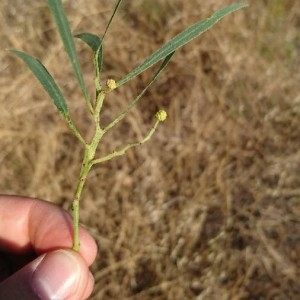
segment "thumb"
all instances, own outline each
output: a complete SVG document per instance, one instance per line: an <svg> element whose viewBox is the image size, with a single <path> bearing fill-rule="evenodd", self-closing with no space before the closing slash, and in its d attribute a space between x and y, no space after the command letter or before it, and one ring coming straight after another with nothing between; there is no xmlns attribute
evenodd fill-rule
<svg viewBox="0 0 300 300"><path fill-rule="evenodd" d="M71 250L58 250L42 255L15 273L0 284L0 299L13 300L21 299L64 300L83 299L89 295L92 289L93 283L92 277L85 262L80 255Z"/></svg>

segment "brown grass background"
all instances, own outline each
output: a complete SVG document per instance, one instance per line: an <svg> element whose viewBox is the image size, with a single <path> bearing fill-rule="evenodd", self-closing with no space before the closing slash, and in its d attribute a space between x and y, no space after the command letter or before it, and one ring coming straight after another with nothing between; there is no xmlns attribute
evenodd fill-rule
<svg viewBox="0 0 300 300"><path fill-rule="evenodd" d="M226 18L210 31L177 52L166 72L147 93L136 109L110 134L102 142L99 154L118 148L123 144L141 139L150 128L157 108L167 109L169 117L158 129L151 141L138 148L128 151L126 155L94 168L90 175L83 194L81 220L95 238L99 247L99 254L93 267L96 283L92 299L166 299L171 300L194 299L300 299L299 271L300 265L300 75L300 2L292 0L250 0L250 7ZM46 5L46 1L0 0L0 86L1 90L0 99L0 193L18 194L47 199L69 210L81 162L82 149L74 138L39 84L20 61L10 56L4 49L15 48L27 51L40 58L57 80L67 97L72 115L84 136L90 136L93 129L65 54ZM185 27L208 16L215 10L232 2L225 0L202 1L198 0L128 0L123 3L105 42L103 81L108 78L121 78L149 54ZM101 0L69 0L64 2L74 34L84 31L102 33L115 1ZM106 99L102 117L104 124L121 112L146 84L151 73L147 72ZM78 41L77 46L87 82L93 93L93 74L90 51Z"/></svg>

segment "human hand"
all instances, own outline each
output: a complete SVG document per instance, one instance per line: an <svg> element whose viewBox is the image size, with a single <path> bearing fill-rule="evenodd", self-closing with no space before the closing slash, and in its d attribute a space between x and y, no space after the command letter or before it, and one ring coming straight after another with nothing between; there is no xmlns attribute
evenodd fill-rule
<svg viewBox="0 0 300 300"><path fill-rule="evenodd" d="M67 212L51 203L36 199L13 196L0 196L0 300L18 300L22 299L31 300L76 300L87 299L92 291L94 283L93 277L88 268L95 259L97 248L94 240L84 229L80 228L81 247L79 253L72 250L72 220Z"/></svg>

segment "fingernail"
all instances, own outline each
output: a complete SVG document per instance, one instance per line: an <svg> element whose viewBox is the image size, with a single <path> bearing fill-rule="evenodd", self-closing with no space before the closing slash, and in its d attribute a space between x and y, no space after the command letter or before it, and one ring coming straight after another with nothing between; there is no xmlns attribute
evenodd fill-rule
<svg viewBox="0 0 300 300"><path fill-rule="evenodd" d="M54 252L46 254L44 258L37 267L33 274L32 281L32 285L37 295L42 299L64 299L71 296L76 290L79 284L81 272L80 273L80 268L76 259L72 254L67 251L63 250L59 250Z"/></svg>

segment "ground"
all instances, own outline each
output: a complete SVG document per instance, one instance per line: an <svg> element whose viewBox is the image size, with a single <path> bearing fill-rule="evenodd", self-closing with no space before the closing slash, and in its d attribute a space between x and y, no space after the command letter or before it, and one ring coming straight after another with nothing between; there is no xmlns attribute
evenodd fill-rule
<svg viewBox="0 0 300 300"><path fill-rule="evenodd" d="M159 126L152 139L140 147L128 151L126 155L94 168L89 177L82 198L81 221L96 239L100 251L92 270L95 277L95 289L91 299L147 300L218 299L248 300L253 299L300 299L300 121L300 72L300 2L291 0L251 0L249 7L224 19L211 30L176 53L167 70L150 89L133 112L101 144L99 155L119 148L122 144L141 140L153 123L157 109L166 109L169 118ZM5 49L14 48L27 51L38 57L55 77L66 95L72 115L84 136L90 137L92 125L46 5L46 1L1 0L0 5L0 84L1 92L0 131L1 193L18 194L46 199L69 210L81 163L82 149L38 83L20 61L10 56ZM187 26L210 15L215 10L232 2L225 0L202 1L192 0L127 1L123 3L104 44L103 82L108 78L121 78L153 51ZM112 0L69 0L64 3L74 33L87 31L101 34L113 8ZM151 75L151 71L110 94L103 108L102 122L106 123L123 110L147 83ZM92 95L93 75L91 53L81 42L76 43L86 80Z"/></svg>

